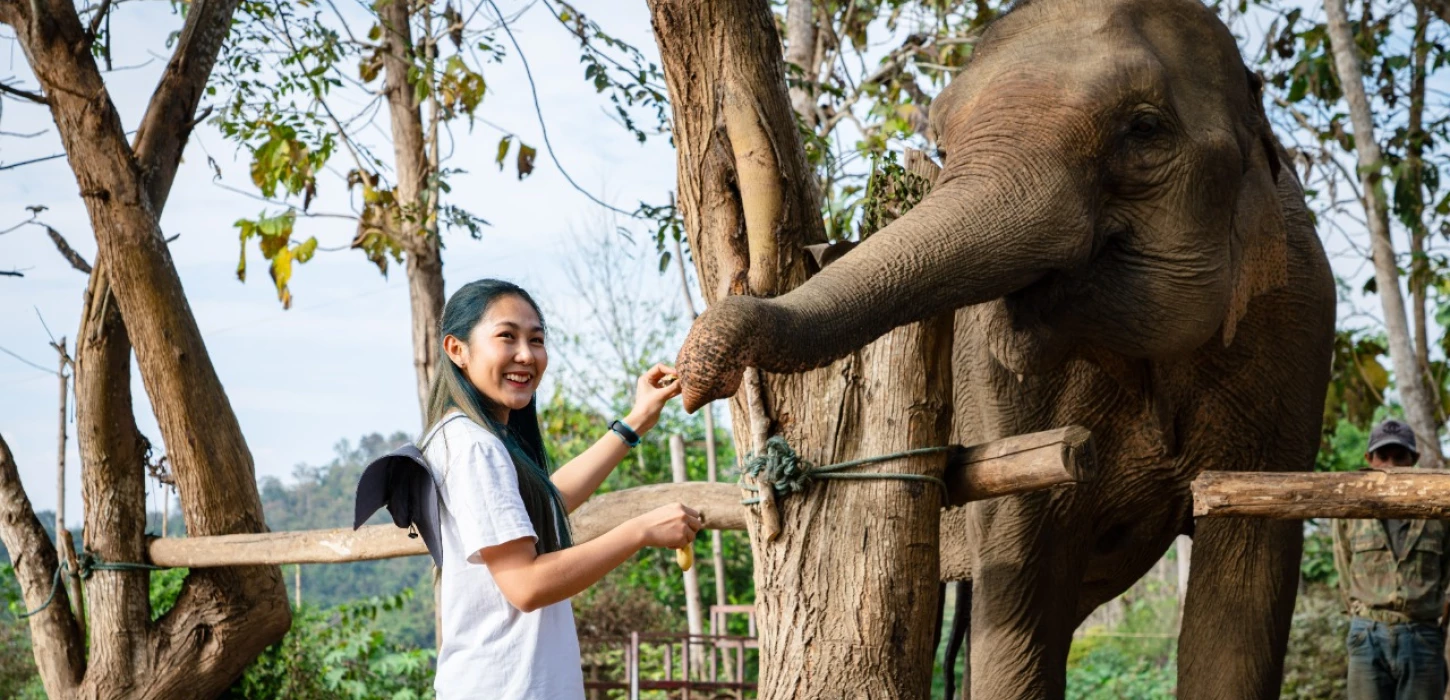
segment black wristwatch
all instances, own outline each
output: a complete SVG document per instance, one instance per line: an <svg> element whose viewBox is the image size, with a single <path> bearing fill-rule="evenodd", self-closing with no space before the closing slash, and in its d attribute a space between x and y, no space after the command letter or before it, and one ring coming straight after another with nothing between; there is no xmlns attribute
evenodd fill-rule
<svg viewBox="0 0 1450 700"><path fill-rule="evenodd" d="M628 448L635 448L640 442L640 436L629 426L620 420L615 420L609 425L609 429L618 435Z"/></svg>

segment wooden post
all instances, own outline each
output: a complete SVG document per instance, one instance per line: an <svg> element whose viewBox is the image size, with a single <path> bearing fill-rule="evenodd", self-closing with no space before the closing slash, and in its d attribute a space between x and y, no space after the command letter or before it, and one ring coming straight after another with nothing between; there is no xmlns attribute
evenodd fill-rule
<svg viewBox="0 0 1450 700"><path fill-rule="evenodd" d="M690 635L703 635L702 610L697 567L693 566L683 573L687 613L687 628ZM680 484L688 482L684 444L681 435L670 435L669 443L673 480L676 484ZM703 658L693 640L685 644L690 656L694 656L694 667L698 669L703 667ZM693 541L689 546L694 549Z"/></svg>
<svg viewBox="0 0 1450 700"><path fill-rule="evenodd" d="M1203 472L1192 484L1195 517L1250 517L1297 520L1316 518L1382 519L1386 518L1450 520L1450 470L1406 468L1349 472Z"/></svg>
<svg viewBox="0 0 1450 700"><path fill-rule="evenodd" d="M707 464L707 482L716 483L718 479L717 468L717 451L713 407L713 402L702 407L705 432L704 442ZM728 605L725 581L725 573L721 531L716 529L711 531L712 559L715 581L716 605ZM687 265L679 239L674 242L675 260L680 273L682 295L692 321L699 316L689 287Z"/></svg>
<svg viewBox="0 0 1450 700"><path fill-rule="evenodd" d="M66 421L68 402L69 376L66 371L72 363L66 349L66 338L62 337L59 342L51 344L58 354L59 403L58 423L57 502L55 514L55 534L60 556L69 568L69 574L63 577L75 607L75 619L82 639L86 638L86 621L84 593L79 575L78 560L73 539L65 524L66 476L66 447L68 436Z"/></svg>

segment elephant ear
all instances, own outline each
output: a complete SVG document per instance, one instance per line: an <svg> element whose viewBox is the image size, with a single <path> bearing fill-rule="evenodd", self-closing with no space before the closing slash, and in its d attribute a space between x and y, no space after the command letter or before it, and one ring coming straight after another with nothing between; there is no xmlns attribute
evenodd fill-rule
<svg viewBox="0 0 1450 700"><path fill-rule="evenodd" d="M1294 175L1281 173L1279 149L1263 110L1261 93L1262 81L1248 69L1251 107L1246 126L1245 169L1232 216L1231 235L1231 269L1234 276L1231 298L1223 329L1224 346L1231 344L1239 323L1245 315L1253 298L1287 284L1287 225L1278 187L1280 178Z"/></svg>

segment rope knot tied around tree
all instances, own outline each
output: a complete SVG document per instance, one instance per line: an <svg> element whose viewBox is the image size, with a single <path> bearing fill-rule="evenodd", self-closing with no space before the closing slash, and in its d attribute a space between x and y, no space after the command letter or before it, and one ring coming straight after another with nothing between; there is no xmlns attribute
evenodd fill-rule
<svg viewBox="0 0 1450 700"><path fill-rule="evenodd" d="M956 446L947 446L920 448L822 466L817 466L800 456L780 434L767 439L762 454L751 454L746 461L742 471L756 483L748 483L742 478L740 488L757 493L764 487L770 487L774 495L780 497L803 491L815 480L895 480L928 482L936 484L941 490L944 500L947 496L947 486L941 478L923 474L867 472L844 472L855 467L913 457L945 453L955 450ZM743 506L761 503L761 497L742 499Z"/></svg>
<svg viewBox="0 0 1450 700"><path fill-rule="evenodd" d="M145 571L162 570L169 568L149 564L125 562L107 562L92 552L84 550L77 555L77 576L83 580L88 580L95 571ZM66 561L60 560L57 564L53 578L51 590L46 600L36 609L16 614L22 619L36 615L49 607L54 600L64 574L70 567Z"/></svg>

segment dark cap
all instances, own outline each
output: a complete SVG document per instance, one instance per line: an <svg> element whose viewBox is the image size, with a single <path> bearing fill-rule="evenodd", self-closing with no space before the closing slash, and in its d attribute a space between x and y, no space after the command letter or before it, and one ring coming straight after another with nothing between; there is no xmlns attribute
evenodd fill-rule
<svg viewBox="0 0 1450 700"><path fill-rule="evenodd" d="M397 527L416 530L437 565L442 566L442 554L438 491L424 456L418 448L410 442L377 459L367 466L359 480L356 494L354 530L360 527L376 512L385 505ZM416 536L410 531L409 537Z"/></svg>
<svg viewBox="0 0 1450 700"><path fill-rule="evenodd" d="M1371 433L1366 453L1372 453L1381 448L1394 445L1401 446L1418 456L1419 452L1417 448L1415 435L1410 426L1403 422L1393 419L1389 419L1376 426Z"/></svg>

